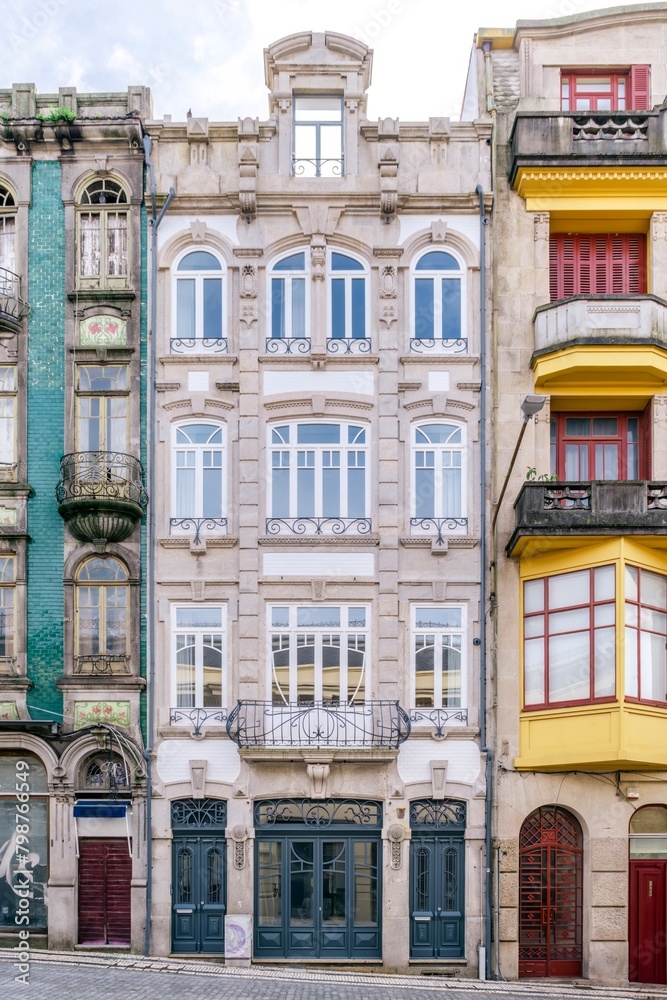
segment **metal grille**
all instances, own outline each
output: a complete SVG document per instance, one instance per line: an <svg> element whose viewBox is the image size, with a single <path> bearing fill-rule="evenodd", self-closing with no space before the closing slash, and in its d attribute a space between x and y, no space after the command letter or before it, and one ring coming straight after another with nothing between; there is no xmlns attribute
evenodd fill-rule
<svg viewBox="0 0 667 1000"><path fill-rule="evenodd" d="M346 800L337 800L282 799L256 802L255 808L255 826L262 827L290 824L322 829L334 824L341 824L374 828L382 825L382 806L378 803L370 801Z"/></svg>
<svg viewBox="0 0 667 1000"><path fill-rule="evenodd" d="M212 799L186 799L173 802L171 808L172 829L222 829L226 828L227 812L227 806L225 801Z"/></svg>
<svg viewBox="0 0 667 1000"><path fill-rule="evenodd" d="M466 823L466 803L453 800L439 800L425 799L412 802L410 806L410 824L412 829L441 830L448 830L465 829Z"/></svg>

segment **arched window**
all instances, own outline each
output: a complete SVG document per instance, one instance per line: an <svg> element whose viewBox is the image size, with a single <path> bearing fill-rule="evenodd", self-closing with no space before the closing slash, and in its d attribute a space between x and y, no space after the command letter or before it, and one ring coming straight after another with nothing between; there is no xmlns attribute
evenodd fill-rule
<svg viewBox="0 0 667 1000"><path fill-rule="evenodd" d="M202 352L221 353L227 348L224 339L224 266L220 259L209 249L189 250L177 263L174 273L174 292L175 302L173 332L171 347L172 353Z"/></svg>
<svg viewBox="0 0 667 1000"><path fill-rule="evenodd" d="M268 471L269 491L267 532L274 535L291 531L296 534L323 533L340 534L344 532L363 534L370 532L368 466L369 430L365 425L321 420L272 426L269 430L269 466Z"/></svg>
<svg viewBox="0 0 667 1000"><path fill-rule="evenodd" d="M117 754L103 753L88 759L84 766L82 776L82 785L85 790L96 791L106 791L129 788L130 783L125 764Z"/></svg>
<svg viewBox="0 0 667 1000"><path fill-rule="evenodd" d="M462 426L447 422L434 422L413 426L413 440L411 526L420 530L437 531L439 541L443 529L452 530L467 527L465 504L465 465L464 434Z"/></svg>
<svg viewBox="0 0 667 1000"><path fill-rule="evenodd" d="M468 347L467 340L464 335L465 326L464 289L464 267L451 252L442 250L429 250L418 258L413 270L413 334L411 342L411 350L416 353L424 353L428 351L451 353L465 353Z"/></svg>
<svg viewBox="0 0 667 1000"><path fill-rule="evenodd" d="M225 532L227 526L226 509L226 441L225 426L219 423L204 421L193 421L177 425L173 428L173 492L171 528L178 533L193 534L198 541L201 534Z"/></svg>
<svg viewBox="0 0 667 1000"><path fill-rule="evenodd" d="M16 202L12 191L4 184L0 182L0 289L4 288L4 283L9 279L3 272L8 271L13 276L16 271L16 251L15 247L16 231Z"/></svg>
<svg viewBox="0 0 667 1000"><path fill-rule="evenodd" d="M75 599L75 672L101 673L128 672L130 627L129 612L129 584L127 568L117 559L109 556L88 558L81 566L76 574Z"/></svg>
<svg viewBox="0 0 667 1000"><path fill-rule="evenodd" d="M308 271L306 252L302 250L283 257L272 265L270 272L271 334L267 339L266 348L269 353L308 353L310 349L310 333L307 319L308 291L307 279Z"/></svg>
<svg viewBox="0 0 667 1000"><path fill-rule="evenodd" d="M362 346L369 348L367 310L367 267L357 259L337 251L328 251L329 333L327 344L328 353L364 353Z"/></svg>
<svg viewBox="0 0 667 1000"><path fill-rule="evenodd" d="M93 179L80 194L78 210L78 242L77 265L78 282L80 287L125 288L128 282L128 202L127 193L119 183L109 178Z"/></svg>

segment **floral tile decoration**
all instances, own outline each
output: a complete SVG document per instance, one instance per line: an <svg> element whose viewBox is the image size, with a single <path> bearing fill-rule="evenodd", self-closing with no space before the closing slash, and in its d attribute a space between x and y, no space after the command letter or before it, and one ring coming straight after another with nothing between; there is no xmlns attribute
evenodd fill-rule
<svg viewBox="0 0 667 1000"><path fill-rule="evenodd" d="M74 728L76 729L100 722L126 728L130 727L130 703L126 701L88 701L75 703L74 718L75 716Z"/></svg>
<svg viewBox="0 0 667 1000"><path fill-rule="evenodd" d="M127 325L126 321L113 316L105 315L98 315L80 321L80 345L89 347L108 346L125 346L127 342Z"/></svg>

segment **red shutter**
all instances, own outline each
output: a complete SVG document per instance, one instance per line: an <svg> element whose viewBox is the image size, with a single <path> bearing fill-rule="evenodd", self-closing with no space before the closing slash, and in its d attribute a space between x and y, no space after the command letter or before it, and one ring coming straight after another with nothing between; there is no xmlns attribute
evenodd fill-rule
<svg viewBox="0 0 667 1000"><path fill-rule="evenodd" d="M653 400L647 406L641 416L639 423L639 478L643 480L650 480L652 477L652 412Z"/></svg>
<svg viewBox="0 0 667 1000"><path fill-rule="evenodd" d="M645 238L642 234L555 234L550 238L550 293L552 301L576 295L615 294L643 294L646 290Z"/></svg>
<svg viewBox="0 0 667 1000"><path fill-rule="evenodd" d="M128 849L127 841L122 839L81 839L78 873L79 921L79 944L129 946L131 925L131 892L132 862Z"/></svg>
<svg viewBox="0 0 667 1000"><path fill-rule="evenodd" d="M561 268L560 270L558 255L559 243L557 238L552 235L550 238L549 251L550 281L550 301L555 301L563 297L560 286Z"/></svg>
<svg viewBox="0 0 667 1000"><path fill-rule="evenodd" d="M630 76L630 92L627 103L628 110L650 110L650 65L635 65L631 67Z"/></svg>

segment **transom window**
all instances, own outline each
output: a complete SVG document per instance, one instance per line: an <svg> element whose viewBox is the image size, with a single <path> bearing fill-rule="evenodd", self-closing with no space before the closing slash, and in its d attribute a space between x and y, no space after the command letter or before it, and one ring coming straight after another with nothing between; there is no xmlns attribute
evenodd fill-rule
<svg viewBox="0 0 667 1000"><path fill-rule="evenodd" d="M463 267L450 251L432 250L423 254L415 264L413 273L414 291L413 340L418 341L430 341L456 349L467 349L467 340L462 343L464 326L463 305ZM413 349L418 350L424 344L413 344Z"/></svg>
<svg viewBox="0 0 667 1000"><path fill-rule="evenodd" d="M294 423L270 428L269 468L270 490L270 516L276 518L324 517L361 518L368 516L368 455L369 433L366 427L360 425L319 421L311 423Z"/></svg>
<svg viewBox="0 0 667 1000"><path fill-rule="evenodd" d="M182 257L177 265L174 278L176 307L175 313L174 337L180 341L196 342L200 341L217 342L224 336L223 305L223 266L218 257L208 250L194 250Z"/></svg>
<svg viewBox="0 0 667 1000"><path fill-rule="evenodd" d="M76 437L76 451L89 452L101 451L126 453L128 449L129 422L128 417L129 398L128 387L128 368L123 365L97 366L79 365L76 370L77 410Z"/></svg>
<svg viewBox="0 0 667 1000"><path fill-rule="evenodd" d="M77 272L80 287L126 287L128 274L128 208L118 208L128 204L127 194L120 184L108 178L94 180L86 186L79 198Z"/></svg>
<svg viewBox="0 0 667 1000"><path fill-rule="evenodd" d="M615 697L615 672L616 574L614 565L607 565L524 582L524 705L532 708L608 699Z"/></svg>
<svg viewBox="0 0 667 1000"><path fill-rule="evenodd" d="M343 175L343 104L342 97L338 95L320 95L314 96L294 95L294 139L293 172L296 176L311 177L334 177Z"/></svg>
<svg viewBox="0 0 667 1000"><path fill-rule="evenodd" d="M635 860L639 859L646 860L650 859L659 860L667 860L667 808L663 805L649 805L637 809L633 814L630 820L630 858Z"/></svg>
<svg viewBox="0 0 667 1000"><path fill-rule="evenodd" d="M329 251L330 331L330 337L334 339L358 339L367 337L366 295L366 268L361 262L345 254L335 251Z"/></svg>
<svg viewBox="0 0 667 1000"><path fill-rule="evenodd" d="M15 595L16 573L16 557L12 555L1 555L0 560L0 672L2 672L2 665L13 659L15 651Z"/></svg>
<svg viewBox="0 0 667 1000"><path fill-rule="evenodd" d="M667 577L632 565L625 566L625 692L627 697L645 702L666 704L667 697Z"/></svg>
<svg viewBox="0 0 667 1000"><path fill-rule="evenodd" d="M3 283L10 279L2 272L7 271L13 276L16 271L16 202L12 191L0 182L0 294L2 293Z"/></svg>
<svg viewBox="0 0 667 1000"><path fill-rule="evenodd" d="M412 489L413 499L412 508L414 518L449 518L460 519L465 516L463 495L464 463L463 428L455 424L441 422L416 425L413 429L413 480Z"/></svg>
<svg viewBox="0 0 667 1000"><path fill-rule="evenodd" d="M308 274L305 251L299 251L283 258L273 265L271 272L271 339L302 339L309 337L309 330L306 319L307 278Z"/></svg>
<svg viewBox="0 0 667 1000"><path fill-rule="evenodd" d="M462 691L463 673L462 666L464 631L464 609L460 607L440 607L426 605L413 608L413 662L415 693L414 705L418 708L462 708Z"/></svg>
<svg viewBox="0 0 667 1000"><path fill-rule="evenodd" d="M199 421L175 426L173 434L174 464L174 488L173 509L175 519L207 518L220 519L224 517L226 508L225 461L225 428L221 424Z"/></svg>
<svg viewBox="0 0 667 1000"><path fill-rule="evenodd" d="M199 606L186 605L173 607L173 655L175 666L175 706L183 708L219 708L225 704L226 696L225 666L226 662L226 608L222 606L205 605Z"/></svg>
<svg viewBox="0 0 667 1000"><path fill-rule="evenodd" d="M649 476L645 469L640 472L640 446L641 414L568 414L554 414L551 419L551 470L559 480L572 482L594 480L635 480Z"/></svg>
<svg viewBox="0 0 667 1000"><path fill-rule="evenodd" d="M270 606L268 610L269 620L269 666L273 704L324 702L330 704L355 704L365 701L367 678L366 658L369 640L369 609L364 606L305 605L301 606Z"/></svg>
<svg viewBox="0 0 667 1000"><path fill-rule="evenodd" d="M95 557L84 561L77 574L75 592L75 654L80 657L103 655L121 656L129 654L129 585L127 568L118 560L111 557Z"/></svg>
<svg viewBox="0 0 667 1000"><path fill-rule="evenodd" d="M16 433L16 407L17 399L16 370L15 366L0 367L0 481L14 479L16 471L17 454Z"/></svg>

